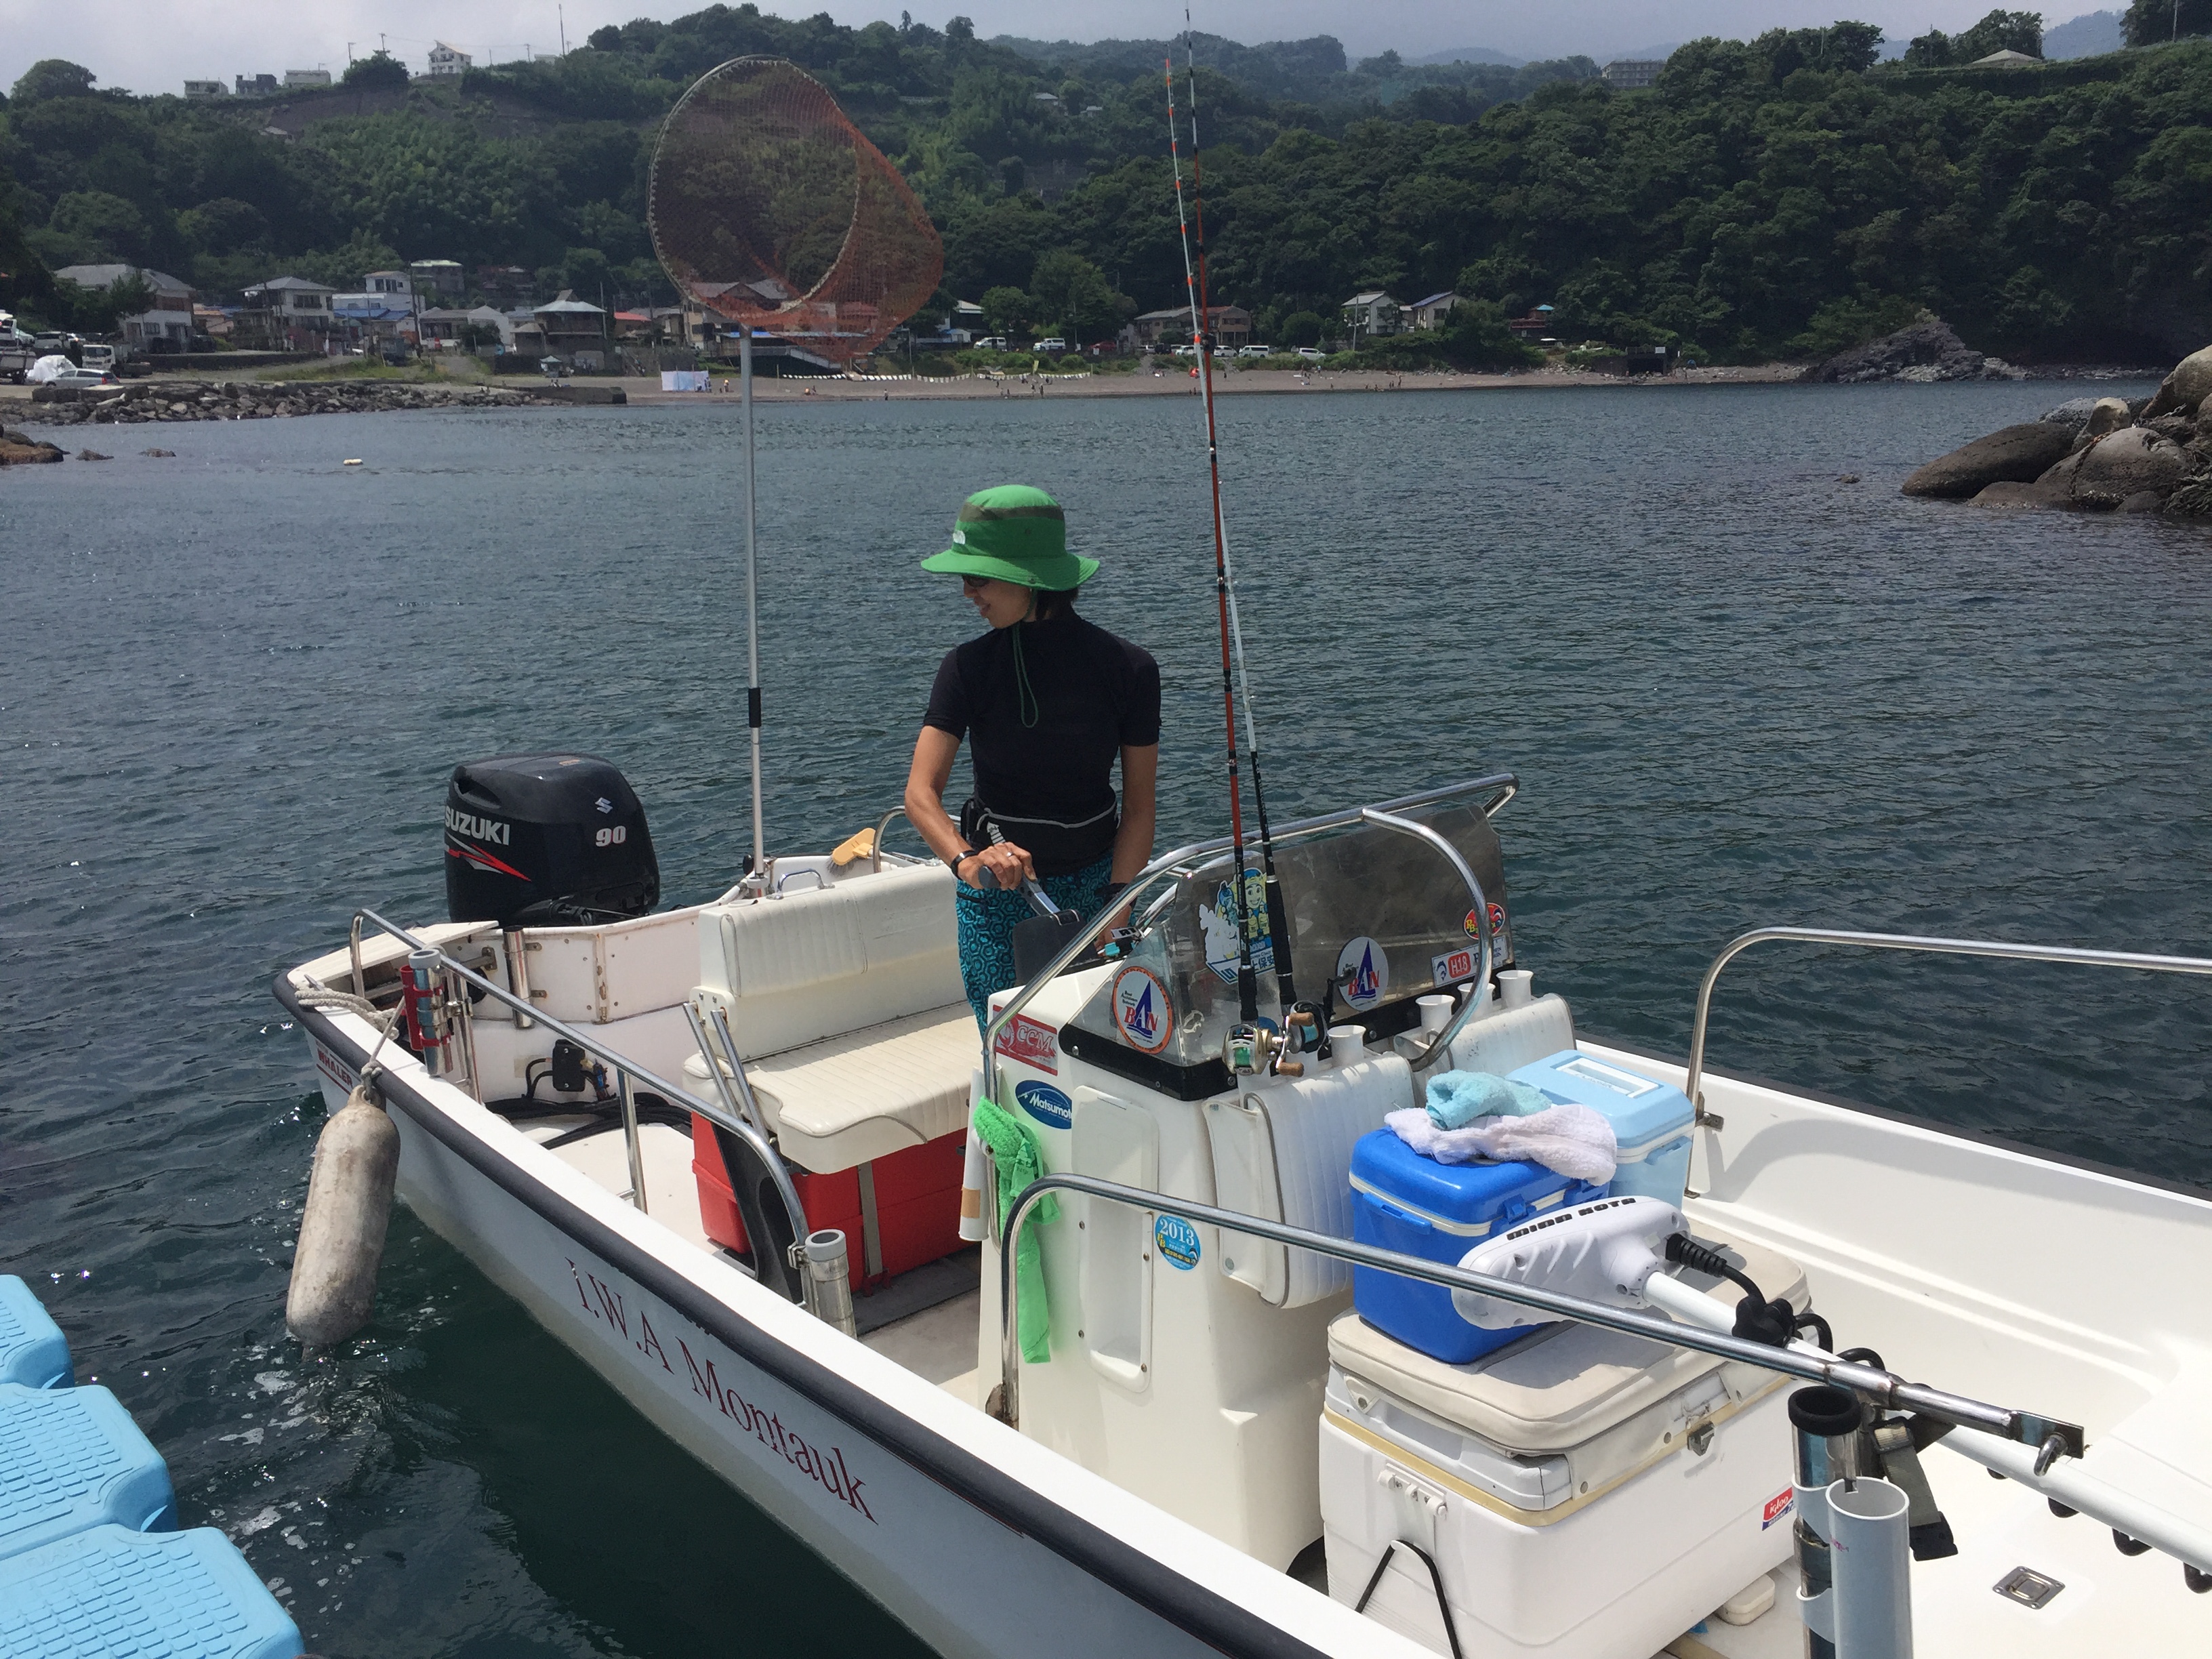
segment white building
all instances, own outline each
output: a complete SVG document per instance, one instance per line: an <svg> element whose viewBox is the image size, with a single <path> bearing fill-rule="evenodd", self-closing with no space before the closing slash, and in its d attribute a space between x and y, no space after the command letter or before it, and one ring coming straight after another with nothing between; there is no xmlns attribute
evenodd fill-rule
<svg viewBox="0 0 2212 1659"><path fill-rule="evenodd" d="M1606 85L1616 90L1638 89L1652 87L1665 67L1665 60L1616 60L1605 65L1601 71L1601 77Z"/></svg>
<svg viewBox="0 0 2212 1659"><path fill-rule="evenodd" d="M458 76L472 65L472 56L440 40L434 44L428 55L428 73L432 77Z"/></svg>
<svg viewBox="0 0 2212 1659"><path fill-rule="evenodd" d="M55 271L54 276L84 289L104 292L117 281L133 275L143 279L153 291L150 304L144 313L118 319L118 331L128 345L143 348L150 340L166 341L179 349L187 346L193 330L193 295L188 284L162 271L125 264L112 264L67 266Z"/></svg>
<svg viewBox="0 0 2212 1659"><path fill-rule="evenodd" d="M1399 333L1402 325L1402 307L1383 291L1371 290L1355 295L1340 307L1343 323L1354 344L1364 339Z"/></svg>
<svg viewBox="0 0 2212 1659"><path fill-rule="evenodd" d="M324 88L332 85L332 76L325 70L291 70L285 72L283 83L286 89Z"/></svg>
<svg viewBox="0 0 2212 1659"><path fill-rule="evenodd" d="M184 95L189 100L207 100L222 98L229 95L229 90L221 80L188 80L184 82Z"/></svg>
<svg viewBox="0 0 2212 1659"><path fill-rule="evenodd" d="M1412 328L1418 330L1435 330L1443 327L1452 308L1459 300L1455 292L1446 291L1432 295L1413 303L1407 311Z"/></svg>
<svg viewBox="0 0 2212 1659"><path fill-rule="evenodd" d="M372 295L410 296L414 289L410 273L402 270L370 271L363 279L364 291Z"/></svg>

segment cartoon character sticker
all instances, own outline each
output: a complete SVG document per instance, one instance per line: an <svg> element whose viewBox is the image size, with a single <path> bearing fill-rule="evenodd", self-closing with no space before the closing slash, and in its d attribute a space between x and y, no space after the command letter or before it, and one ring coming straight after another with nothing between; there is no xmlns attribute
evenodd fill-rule
<svg viewBox="0 0 2212 1659"><path fill-rule="evenodd" d="M1122 969L1113 981L1113 1005L1115 1021L1124 1037L1133 1046L1146 1054L1158 1054L1166 1047L1173 1034L1175 1018L1164 983L1151 971L1133 964Z"/></svg>
<svg viewBox="0 0 2212 1659"><path fill-rule="evenodd" d="M1225 984L1237 981L1240 957L1237 919L1237 896L1231 883L1221 883L1213 900L1200 909L1208 965ZM1252 961L1256 972L1271 972L1273 968L1273 944L1268 927L1264 875L1257 869L1245 870L1243 902L1246 938L1250 940Z"/></svg>
<svg viewBox="0 0 2212 1659"><path fill-rule="evenodd" d="M1370 936L1356 936L1342 948L1336 964L1335 984L1339 997L1352 1010L1363 1012L1382 1001L1391 979L1389 959L1382 945Z"/></svg>

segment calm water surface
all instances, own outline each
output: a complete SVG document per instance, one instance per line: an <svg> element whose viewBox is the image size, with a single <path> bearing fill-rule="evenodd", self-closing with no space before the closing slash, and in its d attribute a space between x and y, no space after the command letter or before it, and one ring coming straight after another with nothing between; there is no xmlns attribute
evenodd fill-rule
<svg viewBox="0 0 2212 1659"><path fill-rule="evenodd" d="M81 1376L112 1385L171 1460L186 1520L228 1528L325 1655L896 1654L915 1645L890 1620L673 1448L419 1224L397 1217L374 1326L340 1358L303 1369L281 1325L289 1240L321 1112L303 1047L268 994L279 968L336 945L356 902L428 920L442 907L438 828L445 775L456 761L503 750L574 744L616 759L647 801L672 901L691 902L728 883L744 849L742 537L733 410L658 410L348 416L100 432L119 458L0 476L0 1261L39 1285L70 1336ZM1230 401L1223 440L1273 795L1285 815L1504 768L1525 783L1504 823L1522 956L1594 1031L1679 1054L1698 975L1735 931L1784 921L2197 952L2212 945L2206 775L2212 540L2154 522L1984 514L1897 495L1905 470L2073 388L1979 386L1337 396ZM1168 677L1164 837L1216 832L1219 718L1195 405L1183 400L764 408L761 471L771 844L821 848L895 802L933 665L973 625L953 583L917 571L971 489L1027 479L1062 496L1081 546L1106 561L1085 610L1155 650ZM1776 951L1732 969L1716 1025L1717 1061L2210 1188L2205 988L2191 981Z"/></svg>

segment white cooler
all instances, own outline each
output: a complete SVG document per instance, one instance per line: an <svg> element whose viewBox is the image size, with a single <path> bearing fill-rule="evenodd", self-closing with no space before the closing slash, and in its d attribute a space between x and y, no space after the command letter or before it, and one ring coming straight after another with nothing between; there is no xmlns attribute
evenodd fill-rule
<svg viewBox="0 0 2212 1659"><path fill-rule="evenodd" d="M1397 1342L1346 1312L1329 1327L1330 1368L1320 1434L1320 1480L1330 1595L1356 1604L1393 1540L1412 1543L1432 1559L1467 1659L1647 1659L1784 1560L1791 1548L1792 1449L1783 1376L1584 1325L1559 1324L1464 1365L1450 1365ZM1442 1654L1450 1651L1435 1583L1420 1559L1399 1548L1366 1603L1366 1614ZM1742 1267L1767 1294L1806 1305L1802 1271L1782 1255L1753 1246L1732 1246ZM1710 1291L1732 1310L1741 1291L1721 1280Z"/></svg>

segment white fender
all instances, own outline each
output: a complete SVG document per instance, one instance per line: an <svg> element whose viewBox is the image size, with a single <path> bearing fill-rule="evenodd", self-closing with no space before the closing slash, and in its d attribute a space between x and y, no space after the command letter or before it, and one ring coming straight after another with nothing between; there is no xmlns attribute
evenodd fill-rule
<svg viewBox="0 0 2212 1659"><path fill-rule="evenodd" d="M289 1285L285 1320L293 1337L312 1348L343 1341L361 1328L369 1317L393 1197L400 1151L399 1132L366 1083L356 1085L344 1106L329 1120L318 1139Z"/></svg>

